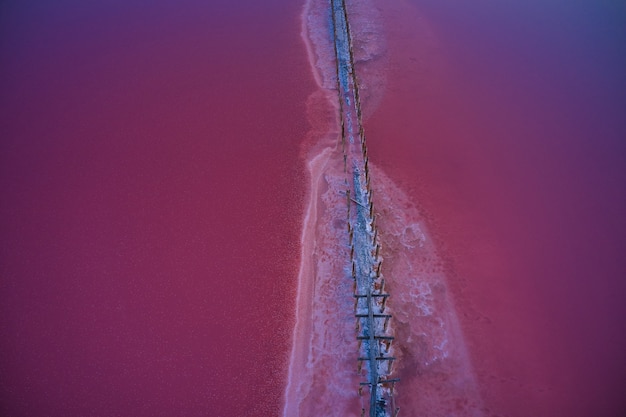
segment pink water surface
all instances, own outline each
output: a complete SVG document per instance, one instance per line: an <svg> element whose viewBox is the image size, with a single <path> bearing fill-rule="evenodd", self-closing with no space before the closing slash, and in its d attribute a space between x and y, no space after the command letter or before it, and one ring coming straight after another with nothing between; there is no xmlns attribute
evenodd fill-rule
<svg viewBox="0 0 626 417"><path fill-rule="evenodd" d="M486 416L622 416L626 410L626 326L626 289L624 251L626 244L626 51L623 4L616 2L563 2L557 1L481 2L413 0L384 7L389 57L388 88L380 107L366 123L371 158L410 193L426 214L447 266L447 273L484 402Z"/></svg>
<svg viewBox="0 0 626 417"><path fill-rule="evenodd" d="M313 85L300 35L299 5L289 1L182 1L171 2L109 1L96 4L70 0L59 2L2 2L0 15L0 415L7 416L266 416L280 413L291 329L304 189L299 145L307 129L305 100Z"/></svg>
<svg viewBox="0 0 626 417"><path fill-rule="evenodd" d="M308 96L315 88L300 33L300 3L281 1L104 2L97 6L69 0L46 4L2 3L0 12L0 414L14 416L165 415L266 416L281 413L292 327L304 202L308 184L299 151L304 137L315 143L305 116L322 119L327 134L330 117L324 97ZM487 416L621 416L626 408L625 319L626 175L626 60L623 5L608 1L463 2L456 0L401 0L376 3L385 24L385 51L363 69L365 123L371 160L383 171L404 191L424 216L446 276ZM417 396L399 383L400 405ZM409 360L397 367L415 384Z"/></svg>

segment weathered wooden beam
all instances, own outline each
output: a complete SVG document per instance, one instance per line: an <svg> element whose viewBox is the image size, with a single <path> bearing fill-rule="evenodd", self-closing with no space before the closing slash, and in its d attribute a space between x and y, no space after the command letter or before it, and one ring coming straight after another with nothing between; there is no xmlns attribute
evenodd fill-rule
<svg viewBox="0 0 626 417"><path fill-rule="evenodd" d="M391 379L379 380L378 383L379 384L394 383L400 381L400 378L395 378Z"/></svg>
<svg viewBox="0 0 626 417"><path fill-rule="evenodd" d="M372 338L379 340L393 340L396 338L393 336L386 336L380 335L376 335ZM357 339L360 340L369 340L370 338L370 336L357 336Z"/></svg>
<svg viewBox="0 0 626 417"><path fill-rule="evenodd" d="M384 357L380 356L382 357L376 357L375 360L380 361L378 360L382 361L386 360L389 361L394 361L397 359L394 357ZM368 357L359 357L358 360L361 361L368 361L371 359Z"/></svg>
<svg viewBox="0 0 626 417"><path fill-rule="evenodd" d="M378 383L379 384L394 383L400 381L400 378L393 378L395 379L379 380ZM370 386L373 384L370 382L360 382L360 386Z"/></svg>
<svg viewBox="0 0 626 417"><path fill-rule="evenodd" d="M383 297L381 298L386 298L390 296L390 294L371 294L371 297L375 297L378 298ZM367 294L354 294L353 296L357 298L367 298Z"/></svg>

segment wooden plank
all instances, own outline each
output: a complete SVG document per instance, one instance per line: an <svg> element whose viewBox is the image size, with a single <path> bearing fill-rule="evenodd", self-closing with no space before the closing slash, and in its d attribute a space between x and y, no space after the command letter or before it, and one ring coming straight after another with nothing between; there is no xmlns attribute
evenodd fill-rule
<svg viewBox="0 0 626 417"><path fill-rule="evenodd" d="M390 296L390 294L354 294L353 296L357 298L367 298L369 295L369 297L378 298L386 298Z"/></svg>
<svg viewBox="0 0 626 417"><path fill-rule="evenodd" d="M393 361L397 359L394 357L376 357L377 362L378 361L386 360ZM359 357L358 360L361 361L368 361L371 359L368 357Z"/></svg>
<svg viewBox="0 0 626 417"><path fill-rule="evenodd" d="M392 340L396 339L392 336L386 336L374 335L373 337L371 336L357 336L357 340L366 340L370 339L385 340Z"/></svg>

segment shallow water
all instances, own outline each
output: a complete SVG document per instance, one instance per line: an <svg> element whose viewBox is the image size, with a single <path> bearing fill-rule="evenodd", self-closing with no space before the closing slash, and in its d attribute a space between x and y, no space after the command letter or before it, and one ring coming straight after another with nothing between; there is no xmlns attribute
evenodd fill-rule
<svg viewBox="0 0 626 417"><path fill-rule="evenodd" d="M358 416L360 409L351 280L345 279L348 255L344 237L340 133L326 1L290 2L282 1L142 2L122 1L90 6L71 0L56 4L7 2L0 4L0 336L0 415L83 415ZM456 0L348 1L368 141L372 179L393 323L399 415L572 416L622 416L626 375L624 317L626 148L625 11L621 2L585 1L464 2Z"/></svg>
<svg viewBox="0 0 626 417"><path fill-rule="evenodd" d="M476 3L413 0L380 5L386 24L389 57L388 86L383 102L366 122L372 159L393 178L425 214L446 272L478 381L487 415L535 416L621 415L626 408L622 395L626 373L622 352L626 344L624 329L624 230L625 186L626 125L622 116L626 107L626 86L622 74L626 64L623 5L613 2L538 2Z"/></svg>
<svg viewBox="0 0 626 417"><path fill-rule="evenodd" d="M299 35L298 5L288 1L208 2L99 2L68 1L51 3L2 2L0 30L1 149L0 154L0 279L0 414L8 416L170 416L174 415L259 416L280 414L298 267L304 174L298 148L307 130L305 102L314 85Z"/></svg>

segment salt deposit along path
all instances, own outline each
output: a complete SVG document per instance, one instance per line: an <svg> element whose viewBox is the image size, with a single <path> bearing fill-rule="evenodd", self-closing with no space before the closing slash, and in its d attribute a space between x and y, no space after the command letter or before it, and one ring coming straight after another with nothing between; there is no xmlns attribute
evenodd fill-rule
<svg viewBox="0 0 626 417"><path fill-rule="evenodd" d="M309 96L307 108L311 128L303 144L310 184L301 237L301 258L297 284L295 319L282 417L394 417L401 415L420 417L477 417L486 415L447 281L445 265L429 234L425 217L410 196L370 161L363 123L376 107L385 89L385 35L380 14L371 0L306 0L302 15L302 34L318 89ZM393 136L385 141L393 147Z"/></svg>

